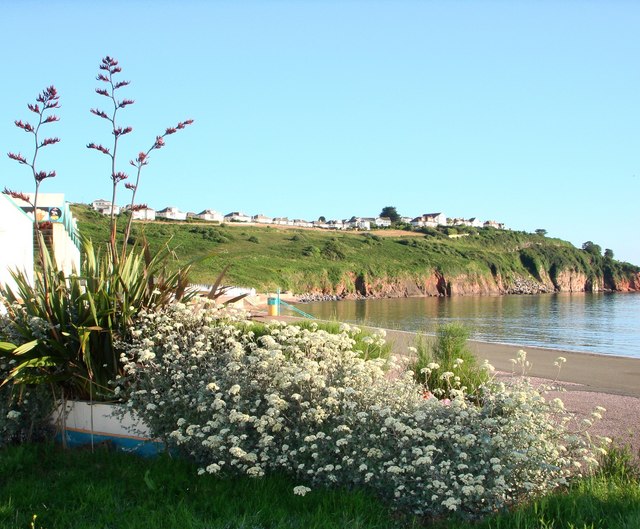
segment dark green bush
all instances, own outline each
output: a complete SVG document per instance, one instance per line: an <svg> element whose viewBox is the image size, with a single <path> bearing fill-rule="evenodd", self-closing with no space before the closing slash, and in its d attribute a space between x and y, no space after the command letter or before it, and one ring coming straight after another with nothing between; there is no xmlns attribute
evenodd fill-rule
<svg viewBox="0 0 640 529"><path fill-rule="evenodd" d="M334 261L344 260L346 256L340 243L333 240L329 240L325 245L321 252L322 256L327 259Z"/></svg>
<svg viewBox="0 0 640 529"><path fill-rule="evenodd" d="M320 256L320 250L317 246L309 245L302 249L302 253L304 256L311 257L316 257Z"/></svg>
<svg viewBox="0 0 640 529"><path fill-rule="evenodd" d="M487 382L489 375L483 367L478 365L477 360L468 348L469 330L461 324L451 323L437 327L435 338L431 341L427 340L425 336L419 336L416 341L416 359L410 366L417 381L425 385L425 388L436 396L442 398L451 396L451 390L463 387L467 388L467 393L474 394L480 386ZM453 373L453 376L443 376L446 373Z"/></svg>

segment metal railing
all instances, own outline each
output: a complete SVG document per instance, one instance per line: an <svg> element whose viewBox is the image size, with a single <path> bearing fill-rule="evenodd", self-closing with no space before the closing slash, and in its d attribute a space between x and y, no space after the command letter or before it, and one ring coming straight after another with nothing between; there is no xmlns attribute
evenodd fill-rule
<svg viewBox="0 0 640 529"><path fill-rule="evenodd" d="M312 319L316 319L313 315L309 314L294 306L289 304L281 299L279 299L279 304L284 307L293 311L306 318Z"/></svg>

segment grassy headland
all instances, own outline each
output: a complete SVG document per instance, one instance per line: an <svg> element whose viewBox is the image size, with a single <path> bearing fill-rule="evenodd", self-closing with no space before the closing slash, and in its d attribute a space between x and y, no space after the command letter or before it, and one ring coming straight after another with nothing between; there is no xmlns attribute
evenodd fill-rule
<svg viewBox="0 0 640 529"><path fill-rule="evenodd" d="M130 242L144 235L154 250L167 242L176 252L176 268L194 259L202 258L193 266L192 281L198 283L212 283L221 269L229 263L228 282L265 291L280 288L298 293L313 292L351 296L385 296L527 293L559 291L624 290L640 290L640 268L580 249L565 241L529 233L488 228L444 228L415 231L330 232L325 230L239 224L218 225L200 221L172 222L135 223ZM108 218L81 204L72 208L82 234L97 243L108 240ZM120 221L120 237L126 222Z"/></svg>

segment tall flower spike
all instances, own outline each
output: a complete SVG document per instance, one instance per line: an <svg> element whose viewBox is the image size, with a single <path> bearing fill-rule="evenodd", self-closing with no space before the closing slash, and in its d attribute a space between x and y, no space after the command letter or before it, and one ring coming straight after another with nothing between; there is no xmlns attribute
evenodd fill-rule
<svg viewBox="0 0 640 529"><path fill-rule="evenodd" d="M111 123L111 132L113 136L113 145L110 151L105 147L91 143L86 146L92 148L110 156L111 160L110 177L112 181L112 205L110 219L110 243L114 266L118 262L118 256L115 245L117 221L114 208L116 202L117 184L128 177L125 173L117 171L117 164L116 155L119 138L131 132L133 127L127 126L123 127L116 125L118 110L134 103L132 99L116 100L115 91L128 85L130 81L115 81L114 76L122 71L116 59L110 56L106 56L101 59L99 67L100 71L95 80L106 83L95 89L96 93L111 100L113 107L108 113L100 109L90 109L91 113L106 120Z"/></svg>
<svg viewBox="0 0 640 529"><path fill-rule="evenodd" d="M52 114L48 115L48 111L59 107L59 96L54 86L48 86L36 97L36 104L28 104L27 108L39 117L35 126L18 120L14 122L16 126L33 135L35 147L30 162L19 153L8 153L9 158L29 167L32 175L35 186L32 202L28 201L36 212L38 208L38 200L40 185L44 179L56 177L56 172L39 170L36 165L39 150L46 146L58 143L59 139L55 137L41 139L39 135L40 127L45 124L58 121L58 117ZM41 275L45 299L45 310L48 322L51 326L51 334L58 339L58 332L53 323L54 319L53 310L49 302L49 282L46 272ZM39 261L43 271L48 270L48 261L45 255L46 251L43 238L37 236L35 240L38 252ZM36 215L34 215L33 223L36 230L41 229Z"/></svg>

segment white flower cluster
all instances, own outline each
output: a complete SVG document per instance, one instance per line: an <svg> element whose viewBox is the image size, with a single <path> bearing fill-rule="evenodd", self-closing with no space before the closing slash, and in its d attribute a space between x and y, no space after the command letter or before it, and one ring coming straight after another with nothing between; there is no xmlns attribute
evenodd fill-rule
<svg viewBox="0 0 640 529"><path fill-rule="evenodd" d="M42 318L30 315L24 305L20 303L10 303L4 298L0 298L0 304L4 305L9 311L4 314L0 314L0 336L9 341L18 345L34 339L41 339L45 338L50 334L51 326L47 321Z"/></svg>
<svg viewBox="0 0 640 529"><path fill-rule="evenodd" d="M224 311L196 310L177 304L157 313L142 313L132 341L122 359L127 373L118 383L129 407L145 420L155 435L166 440L169 446L196 459L201 466L200 473L240 472L255 477L277 469L294 474L299 482L293 493L304 495L316 484L364 485L396 505L420 514L440 515L454 510L472 517L514 503L529 493L542 493L564 482L580 464L593 459L586 441L566 430L569 416L559 405L549 405L538 391L526 383L486 387L477 406L458 389L446 405L434 398L423 399L423 388L415 383L410 372L392 379L382 360L363 360L353 350L352 329L336 334L277 323L268 326L261 336L254 335L249 324Z"/></svg>

